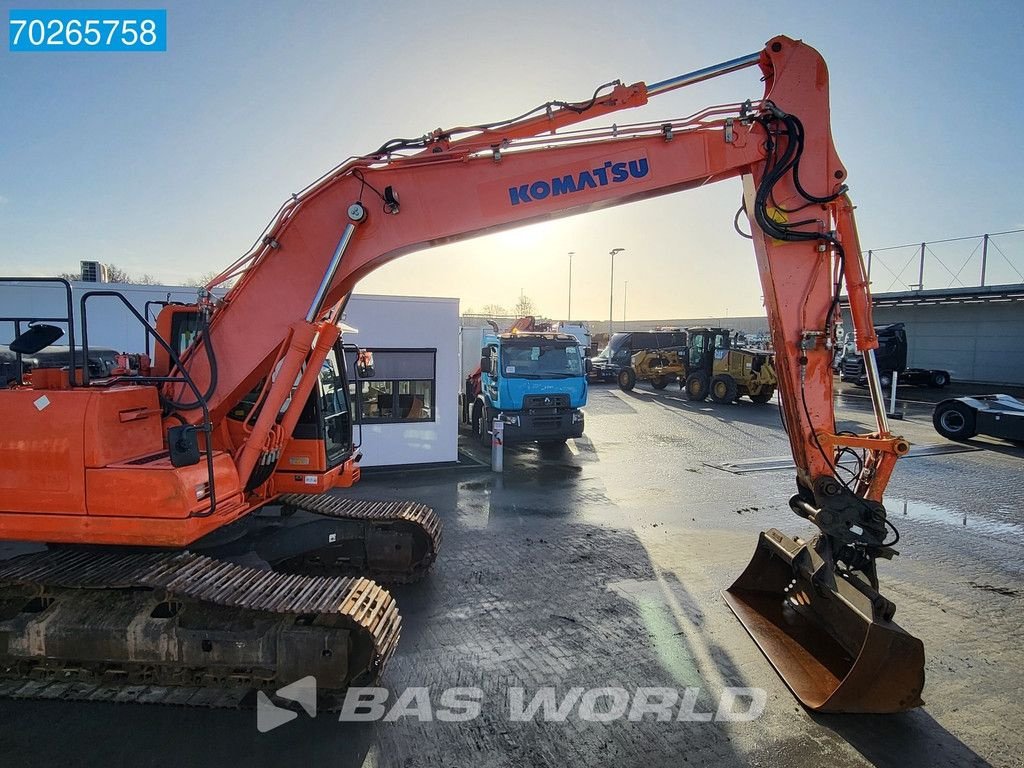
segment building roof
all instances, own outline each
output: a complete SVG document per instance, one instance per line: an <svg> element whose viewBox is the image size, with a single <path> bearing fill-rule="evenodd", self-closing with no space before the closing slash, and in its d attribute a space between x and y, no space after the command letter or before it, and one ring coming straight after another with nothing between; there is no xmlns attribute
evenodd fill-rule
<svg viewBox="0 0 1024 768"><path fill-rule="evenodd" d="M871 295L873 306L904 306L927 305L1024 302L1024 283L1016 284L976 287L905 291L876 294ZM844 309L849 307L848 297L844 296L841 302Z"/></svg>

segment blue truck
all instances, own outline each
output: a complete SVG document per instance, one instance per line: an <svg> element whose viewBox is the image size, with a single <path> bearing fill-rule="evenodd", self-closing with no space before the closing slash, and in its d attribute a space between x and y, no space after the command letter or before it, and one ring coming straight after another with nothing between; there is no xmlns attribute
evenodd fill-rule
<svg viewBox="0 0 1024 768"><path fill-rule="evenodd" d="M492 420L497 419L503 422L504 442L509 443L536 441L542 444L559 444L570 438L582 437L584 429L584 414L580 409L587 403L587 376L590 366L585 349L573 335L554 332L512 332L508 333L485 333L482 338L480 367L466 378L462 401L462 419L485 446L490 444Z"/></svg>

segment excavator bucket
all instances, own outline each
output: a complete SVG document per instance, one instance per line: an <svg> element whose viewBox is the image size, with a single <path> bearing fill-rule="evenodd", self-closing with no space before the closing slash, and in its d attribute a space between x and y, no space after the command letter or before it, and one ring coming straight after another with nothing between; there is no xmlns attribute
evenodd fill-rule
<svg viewBox="0 0 1024 768"><path fill-rule="evenodd" d="M794 695L809 709L820 712L889 713L902 711L922 705L921 693L924 685L924 644L882 614L892 614L891 603L880 598L874 601L844 578L836 576L834 589L811 580L811 575L825 563L811 547L774 529L762 532L755 555L741 576L723 594L728 604Z"/></svg>

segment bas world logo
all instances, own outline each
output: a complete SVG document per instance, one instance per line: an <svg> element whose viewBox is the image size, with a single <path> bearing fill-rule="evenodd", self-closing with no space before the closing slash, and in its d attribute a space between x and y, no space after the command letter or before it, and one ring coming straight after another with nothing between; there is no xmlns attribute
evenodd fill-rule
<svg viewBox="0 0 1024 768"><path fill-rule="evenodd" d="M551 685L533 690L517 687L508 688L505 702L491 702L491 706L504 706L504 718L511 722L580 720L585 722L640 721L649 719L690 723L726 722L752 722L763 714L767 699L767 692L761 688L726 687L716 696L696 687L681 689L660 687L640 687L632 691L619 687L584 688L575 687L562 691ZM337 720L341 722L395 722L408 719L424 722L467 722L480 717L485 693L478 687L445 688L438 696L427 687L411 687L395 693L381 687L358 687L347 690ZM297 718L298 712L274 704L264 692L257 694L257 729L265 733ZM316 678L309 676L276 691L277 697L295 702L313 719L317 716Z"/></svg>
<svg viewBox="0 0 1024 768"><path fill-rule="evenodd" d="M315 677L307 676L276 691L276 695L281 698L298 703L310 718L315 718L317 714L317 690ZM263 691L259 691L257 695L257 728L259 732L265 733L297 718L298 712L275 705Z"/></svg>

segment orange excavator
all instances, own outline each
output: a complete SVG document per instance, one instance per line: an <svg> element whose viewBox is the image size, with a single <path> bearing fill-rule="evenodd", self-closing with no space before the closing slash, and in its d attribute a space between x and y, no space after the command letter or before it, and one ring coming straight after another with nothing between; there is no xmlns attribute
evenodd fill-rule
<svg viewBox="0 0 1024 768"><path fill-rule="evenodd" d="M893 622L894 604L880 594L875 562L892 557L897 535L882 506L883 491L908 442L890 434L878 381L870 298L843 167L832 142L826 65L814 48L780 35L756 53L651 85L608 83L583 102L553 101L516 119L461 127L387 142L374 152L346 161L285 203L251 250L207 286L230 286L222 299L202 290L196 306L167 306L147 332L157 343L151 371L96 381L85 370L35 370L0 393L0 539L45 543L49 548L0 563L0 693L231 704L246 690L274 688L312 673L322 689L337 690L379 674L396 644L401 623L390 593L365 575L401 580L421 575L436 554L440 526L432 510L410 503L365 503L324 491L353 484L359 473L345 398L348 377L369 360L355 357L338 339L341 313L358 280L380 265L416 250L518 225L587 212L738 177L752 239L774 345L783 417L798 472L791 509L819 530L807 541L772 530L762 533L751 565L724 594L732 609L802 704L819 711L894 712L921 704L923 644ZM751 66L758 68L765 84L762 98L709 108L685 118L583 129L578 123L643 105L662 93ZM844 282L874 404L875 429L867 435L836 431L830 365ZM38 321L11 342L12 351L26 354L53 342L61 327ZM87 305L119 298L108 290L81 296L81 345L87 349ZM860 460L852 475L837 472L838 459L852 453ZM76 344L69 289L67 327L73 360Z"/></svg>

